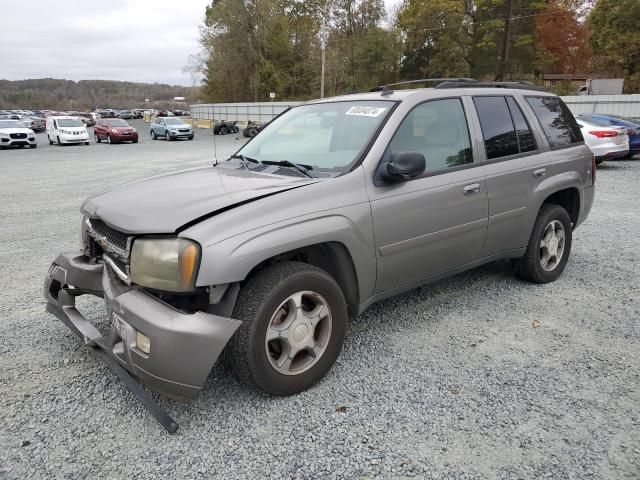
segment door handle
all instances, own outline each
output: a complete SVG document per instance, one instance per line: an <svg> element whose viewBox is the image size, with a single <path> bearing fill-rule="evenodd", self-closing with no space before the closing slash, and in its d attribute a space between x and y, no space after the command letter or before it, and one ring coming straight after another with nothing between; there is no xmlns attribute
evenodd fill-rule
<svg viewBox="0 0 640 480"><path fill-rule="evenodd" d="M478 183L473 183L475 184L471 184L464 186L463 191L464 195L473 195L479 193L480 189L480 184Z"/></svg>
<svg viewBox="0 0 640 480"><path fill-rule="evenodd" d="M541 168L533 171L533 176L537 178L542 178L546 176L546 168Z"/></svg>

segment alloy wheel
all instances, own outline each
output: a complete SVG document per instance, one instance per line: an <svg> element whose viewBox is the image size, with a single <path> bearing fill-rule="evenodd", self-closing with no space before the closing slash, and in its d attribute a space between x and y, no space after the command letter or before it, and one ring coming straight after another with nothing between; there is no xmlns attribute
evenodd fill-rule
<svg viewBox="0 0 640 480"><path fill-rule="evenodd" d="M265 350L271 366L278 372L285 375L297 375L307 370L317 363L327 348L331 336L332 326L332 316L328 303L320 294L310 291L301 291L290 296L282 302L270 319L265 338Z"/></svg>
<svg viewBox="0 0 640 480"><path fill-rule="evenodd" d="M548 224L543 233L540 244L540 263L542 268L546 271L553 271L560 262L564 251L565 241L565 232L564 227L561 222L557 220L553 220Z"/></svg>

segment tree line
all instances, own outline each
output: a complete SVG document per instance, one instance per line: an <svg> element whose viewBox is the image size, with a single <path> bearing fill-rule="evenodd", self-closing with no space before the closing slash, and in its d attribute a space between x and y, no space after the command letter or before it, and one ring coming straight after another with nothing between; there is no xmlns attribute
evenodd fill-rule
<svg viewBox="0 0 640 480"><path fill-rule="evenodd" d="M168 108L172 106L171 100L176 97L185 97L185 103L196 103L200 95L200 88L143 83L100 80L88 80L76 81L47 78L14 81L0 80L0 109L37 109L72 110L83 111L95 108L117 108L121 109L132 108ZM144 99L150 99L147 104Z"/></svg>
<svg viewBox="0 0 640 480"><path fill-rule="evenodd" d="M321 44L324 32L326 40L325 93L329 95L365 90L373 86L401 80L447 77L470 77L482 80L528 80L540 84L543 73L588 74L595 76L624 77L627 92L640 92L640 0L402 0L393 12L386 12L384 0L213 0L206 9L201 35L203 54L196 66L203 74L203 99L209 102L266 101L271 91L280 99L296 100L319 97L320 86Z"/></svg>

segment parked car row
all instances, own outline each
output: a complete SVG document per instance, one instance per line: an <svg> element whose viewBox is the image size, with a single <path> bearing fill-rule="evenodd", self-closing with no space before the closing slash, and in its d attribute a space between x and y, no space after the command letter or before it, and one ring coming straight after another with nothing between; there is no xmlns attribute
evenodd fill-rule
<svg viewBox="0 0 640 480"><path fill-rule="evenodd" d="M585 113L575 117L581 129L585 142L596 158L596 163L600 164L606 160L627 157L632 157L640 152L640 120L616 115L595 113Z"/></svg>

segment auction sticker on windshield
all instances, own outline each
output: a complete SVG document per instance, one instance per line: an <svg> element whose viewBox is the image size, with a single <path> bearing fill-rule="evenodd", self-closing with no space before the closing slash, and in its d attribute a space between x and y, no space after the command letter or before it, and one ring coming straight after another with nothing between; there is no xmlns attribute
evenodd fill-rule
<svg viewBox="0 0 640 480"><path fill-rule="evenodd" d="M356 106L353 106L344 114L347 115L363 116L372 117L377 117L387 109L384 107Z"/></svg>

